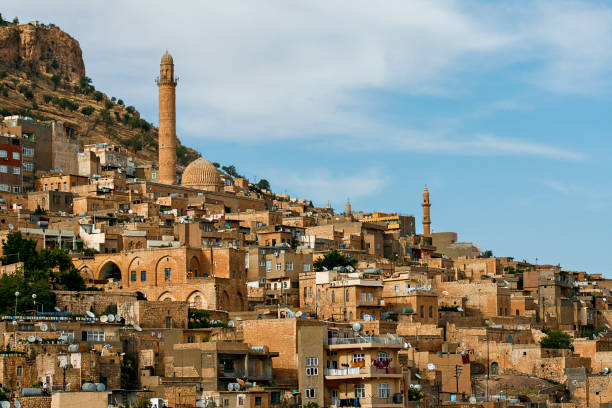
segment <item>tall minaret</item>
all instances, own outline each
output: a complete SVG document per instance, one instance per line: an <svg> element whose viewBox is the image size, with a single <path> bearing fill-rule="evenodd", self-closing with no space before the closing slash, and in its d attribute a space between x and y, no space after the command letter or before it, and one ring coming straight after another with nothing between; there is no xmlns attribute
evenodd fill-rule
<svg viewBox="0 0 612 408"><path fill-rule="evenodd" d="M348 215L352 215L352 212L350 200L347 199L347 201L345 207L345 215L350 216Z"/></svg>
<svg viewBox="0 0 612 408"><path fill-rule="evenodd" d="M431 206L429 198L429 192L426 186L423 193L423 201L422 205L423 211L423 231L425 236L429 236L431 232L430 227L431 223L430 212L430 208Z"/></svg>
<svg viewBox="0 0 612 408"><path fill-rule="evenodd" d="M172 185L177 184L176 171L176 120L175 89L177 84L177 80L174 76L174 65L172 56L167 52L161 57L160 70L160 74L157 83L159 90L159 129L158 133L159 151L159 182Z"/></svg>

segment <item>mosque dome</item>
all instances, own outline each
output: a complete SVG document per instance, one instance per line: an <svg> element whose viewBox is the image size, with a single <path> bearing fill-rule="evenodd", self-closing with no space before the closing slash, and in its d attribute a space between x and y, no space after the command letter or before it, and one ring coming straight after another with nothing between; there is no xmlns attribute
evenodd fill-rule
<svg viewBox="0 0 612 408"><path fill-rule="evenodd" d="M166 53L162 56L161 60L161 64L173 64L173 59L171 55L166 51Z"/></svg>
<svg viewBox="0 0 612 408"><path fill-rule="evenodd" d="M182 185L188 187L200 189L208 191L220 191L223 184L221 180L220 174L216 167L209 161L201 157L200 157L188 165L185 169L182 176Z"/></svg>

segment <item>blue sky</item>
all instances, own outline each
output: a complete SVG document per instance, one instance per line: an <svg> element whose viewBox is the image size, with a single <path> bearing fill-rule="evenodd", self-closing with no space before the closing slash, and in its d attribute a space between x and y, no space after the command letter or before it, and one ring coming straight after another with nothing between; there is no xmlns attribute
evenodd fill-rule
<svg viewBox="0 0 612 408"><path fill-rule="evenodd" d="M431 191L433 231L457 231L462 241L472 241L498 255L552 264L612 276L607 256L610 245L612 183L610 179L612 58L612 5L605 2L543 1L498 2L484 1L388 1L375 8L367 1L269 1L244 3L187 1L172 3L154 1L94 2L26 0L3 5L3 17L55 23L80 41L87 70L96 87L137 107L145 118L157 122L156 77L160 57L167 48L173 55L180 80L177 90L177 125L180 139L212 161L234 165L251 179L268 178L275 191L310 198L322 206L329 201L340 211L349 196L354 209L396 211L421 217L420 198L425 184Z"/></svg>

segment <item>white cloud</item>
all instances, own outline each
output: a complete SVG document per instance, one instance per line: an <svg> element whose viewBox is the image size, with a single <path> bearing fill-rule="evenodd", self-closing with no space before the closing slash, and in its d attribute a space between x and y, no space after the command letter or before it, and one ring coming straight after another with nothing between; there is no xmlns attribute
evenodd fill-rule
<svg viewBox="0 0 612 408"><path fill-rule="evenodd" d="M612 66L612 10L605 5L559 1L522 3L517 7L448 1L386 1L383 6L364 1L305 1L215 2L183 1L169 6L166 1L94 2L24 0L5 5L5 14L57 23L81 42L89 74L98 87L142 109L153 120L156 110L156 90L153 82L161 54L168 48L174 56L180 80L178 90L178 129L187 143L204 145L205 140L223 138L255 143L263 139L290 139L329 135L361 140L374 134L377 142L405 139L404 148L438 151L485 154L524 154L575 160L580 155L527 140L510 140L488 136L473 136L462 142L459 135L415 129L384 123L371 107L382 108L368 96L370 91L417 95L427 94L448 97L470 87L459 79L461 72L478 72L518 62L535 62L533 78L540 87L563 92L591 92L606 83ZM511 107L491 106L479 114Z"/></svg>
<svg viewBox="0 0 612 408"><path fill-rule="evenodd" d="M311 168L310 171L298 171L283 173L273 170L266 173L272 186L291 186L292 191L297 192L300 197L307 197L319 205L325 205L330 201L335 207L342 206L349 197L351 200L371 196L376 193L380 193L388 185L389 177L379 168L365 168L361 171L349 173L341 173L323 168Z"/></svg>

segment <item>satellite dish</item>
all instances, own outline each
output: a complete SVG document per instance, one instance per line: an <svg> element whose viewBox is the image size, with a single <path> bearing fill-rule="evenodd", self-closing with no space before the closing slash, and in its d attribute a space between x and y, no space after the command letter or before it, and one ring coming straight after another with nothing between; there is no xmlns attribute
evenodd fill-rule
<svg viewBox="0 0 612 408"><path fill-rule="evenodd" d="M16 399L15 399L13 403L15 407L16 408L21 408L22 406L20 402Z"/></svg>
<svg viewBox="0 0 612 408"><path fill-rule="evenodd" d="M111 323L113 323L115 320L115 316L112 314L107 314L109 315L105 316L106 317L108 322Z"/></svg>
<svg viewBox="0 0 612 408"><path fill-rule="evenodd" d="M0 401L0 408L10 408L11 406L10 402L8 401Z"/></svg>
<svg viewBox="0 0 612 408"><path fill-rule="evenodd" d="M121 322L122 318L119 314L115 314L115 321L117 322Z"/></svg>
<svg viewBox="0 0 612 408"><path fill-rule="evenodd" d="M415 389L418 391L420 391L422 387L420 384L415 384L414 386L414 390Z"/></svg>
<svg viewBox="0 0 612 408"><path fill-rule="evenodd" d="M36 341L36 337L31 335L27 337L28 342L33 343Z"/></svg>
<svg viewBox="0 0 612 408"><path fill-rule="evenodd" d="M100 318L100 322L105 323L108 321L108 317L106 315L102 315Z"/></svg>
<svg viewBox="0 0 612 408"><path fill-rule="evenodd" d="M462 312L464 311L464 309L460 307L457 307L457 311Z"/></svg>
<svg viewBox="0 0 612 408"><path fill-rule="evenodd" d="M434 370L436 369L435 364L432 363L428 363L427 367L429 371L430 370Z"/></svg>
<svg viewBox="0 0 612 408"><path fill-rule="evenodd" d="M610 372L610 368L608 367L604 367L603 371L606 375L607 374Z"/></svg>
<svg viewBox="0 0 612 408"><path fill-rule="evenodd" d="M228 327L232 328L236 325L235 324L234 322L230 320L230 322L229 320L227 324L228 326Z"/></svg>
<svg viewBox="0 0 612 408"><path fill-rule="evenodd" d="M355 322L354 324L353 322L352 329L356 332L360 332L358 331L362 330L363 326L360 322Z"/></svg>
<svg viewBox="0 0 612 408"><path fill-rule="evenodd" d="M409 342L407 343L406 343L408 347L408 348L412 348L412 344Z"/></svg>
<svg viewBox="0 0 612 408"><path fill-rule="evenodd" d="M36 336L36 340L39 342L42 342L42 338L40 336Z"/></svg>
<svg viewBox="0 0 612 408"><path fill-rule="evenodd" d="M55 306L54 309L56 312L61 312L61 309L59 307Z"/></svg>
<svg viewBox="0 0 612 408"><path fill-rule="evenodd" d="M87 316L91 318L95 318L95 314L90 311L86 311Z"/></svg>
<svg viewBox="0 0 612 408"><path fill-rule="evenodd" d="M236 317L235 321L236 320L237 321L241 321L244 320L240 317Z"/></svg>
<svg viewBox="0 0 612 408"><path fill-rule="evenodd" d="M421 379L421 376L417 373L415 373L415 377L419 379Z"/></svg>
<svg viewBox="0 0 612 408"><path fill-rule="evenodd" d="M608 329L612 328L611 327L608 323L604 323L604 326Z"/></svg>
<svg viewBox="0 0 612 408"><path fill-rule="evenodd" d="M473 396L472 395L469 399L470 404L476 404L477 401L475 397Z"/></svg>
<svg viewBox="0 0 612 408"><path fill-rule="evenodd" d="M409 387L412 389L414 389L414 384L410 384Z"/></svg>
<svg viewBox="0 0 612 408"><path fill-rule="evenodd" d="M9 224L9 229L12 231L14 228L15 227L11 224Z"/></svg>
<svg viewBox="0 0 612 408"><path fill-rule="evenodd" d="M142 328L138 325L134 324L136 325L133 325L133 327L136 331L141 332L142 330Z"/></svg>
<svg viewBox="0 0 612 408"><path fill-rule="evenodd" d="M447 295L449 294L449 292L445 290L441 292L442 294Z"/></svg>
<svg viewBox="0 0 612 408"><path fill-rule="evenodd" d="M41 331L46 332L48 329L48 325L45 323L41 323L40 327Z"/></svg>
<svg viewBox="0 0 612 408"><path fill-rule="evenodd" d="M51 328L53 331L57 331L57 327L54 323L50 323Z"/></svg>

